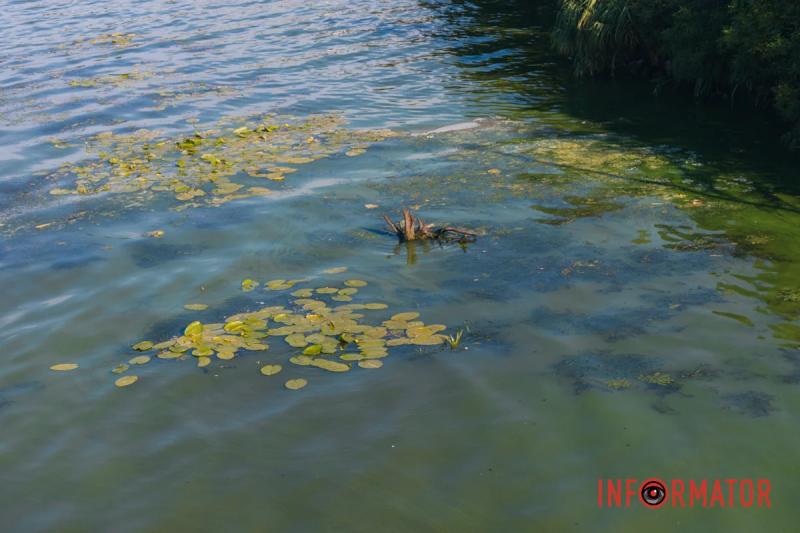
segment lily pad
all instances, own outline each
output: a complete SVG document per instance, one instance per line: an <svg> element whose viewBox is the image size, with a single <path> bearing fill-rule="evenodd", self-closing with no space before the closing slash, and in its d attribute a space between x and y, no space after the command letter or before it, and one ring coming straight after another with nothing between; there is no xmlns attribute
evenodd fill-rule
<svg viewBox="0 0 800 533"><path fill-rule="evenodd" d="M365 287L367 284L367 282L362 280L356 279L345 280L344 284L349 287L359 288L360 287Z"/></svg>
<svg viewBox="0 0 800 533"><path fill-rule="evenodd" d="M187 326L184 331L184 335L188 337L190 336L194 336L202 334L203 328L202 323L198 321L194 321Z"/></svg>
<svg viewBox="0 0 800 533"><path fill-rule="evenodd" d="M112 373L116 374L120 374L128 370L130 365L123 363L118 365L111 370Z"/></svg>
<svg viewBox="0 0 800 533"><path fill-rule="evenodd" d="M375 369L379 368L383 366L383 362L379 360L375 359L368 359L364 360L358 361L358 366L362 368L369 369Z"/></svg>
<svg viewBox="0 0 800 533"><path fill-rule="evenodd" d="M345 372L350 370L350 367L346 364L331 360L322 358L315 358L311 363L311 365L328 371L335 372Z"/></svg>
<svg viewBox="0 0 800 533"><path fill-rule="evenodd" d="M211 360L212 361L210 357L199 357L198 359L197 366L201 368L205 367L211 364Z"/></svg>
<svg viewBox="0 0 800 533"><path fill-rule="evenodd" d="M209 306L206 304L192 303L194 304L185 304L183 307L188 310L195 311L202 311L208 309Z"/></svg>
<svg viewBox="0 0 800 533"><path fill-rule="evenodd" d="M403 313L398 313L392 316L390 320L407 322L413 320L419 317L419 312L401 312Z"/></svg>
<svg viewBox="0 0 800 533"><path fill-rule="evenodd" d="M150 357L145 355L140 355L142 356L138 356L134 357L128 361L129 364L134 365L142 365L148 363L151 359Z"/></svg>
<svg viewBox="0 0 800 533"><path fill-rule="evenodd" d="M297 348L301 348L307 346L308 342L306 338L303 334L299 333L294 334L286 335L285 340L290 346Z"/></svg>
<svg viewBox="0 0 800 533"><path fill-rule="evenodd" d="M322 346L318 344L317 344L306 347L303 351L303 355L308 355L306 356L314 355L318 355L320 354L322 350Z"/></svg>
<svg viewBox="0 0 800 533"><path fill-rule="evenodd" d="M298 355L290 358L289 361L295 365L304 366L309 366L313 362L313 358L305 355Z"/></svg>
<svg viewBox="0 0 800 533"><path fill-rule="evenodd" d="M266 376L270 376L274 375L278 373L282 370L282 366L277 364L267 365L263 366L260 370L261 373Z"/></svg>
<svg viewBox="0 0 800 533"><path fill-rule="evenodd" d="M50 366L50 370L57 371L70 371L78 368L80 365L73 363L61 363Z"/></svg>
<svg viewBox="0 0 800 533"><path fill-rule="evenodd" d="M285 382L285 387L290 390L296 390L301 389L307 385L307 380L302 378L295 379L291 379Z"/></svg>
<svg viewBox="0 0 800 533"><path fill-rule="evenodd" d="M339 289L332 287L323 287L316 289L316 292L320 294L330 294L337 293Z"/></svg>
<svg viewBox="0 0 800 533"><path fill-rule="evenodd" d="M128 375L118 378L115 382L115 386L122 388L131 385L137 381L138 381L138 376L132 375Z"/></svg>
<svg viewBox="0 0 800 533"><path fill-rule="evenodd" d="M245 292L249 292L254 290L259 284L259 283L251 279L246 279L242 281L241 285L241 289Z"/></svg>
<svg viewBox="0 0 800 533"><path fill-rule="evenodd" d="M138 343L137 343L132 346L133 349L139 351L146 351L150 350L154 347L154 343L150 341L142 341Z"/></svg>

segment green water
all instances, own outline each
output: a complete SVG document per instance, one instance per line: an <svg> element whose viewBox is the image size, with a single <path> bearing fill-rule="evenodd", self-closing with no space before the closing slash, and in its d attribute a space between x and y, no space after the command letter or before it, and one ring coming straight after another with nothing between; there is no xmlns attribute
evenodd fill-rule
<svg viewBox="0 0 800 533"><path fill-rule="evenodd" d="M0 342L3 348L0 369L0 521L3 531L625 531L794 530L800 369L800 260L798 172L771 143L769 127L748 116L661 96L631 82L575 83L551 53L535 12L508 5L355 0L351 2L7 2L0 42ZM131 387L115 388L113 368L137 355L131 344L178 337L192 320L211 323L268 306L291 306L290 291L241 290L242 280L307 279L296 287L343 287L347 278L367 281L352 303L384 302L389 308L363 312L374 325L401 311L418 311L425 322L465 331L459 347L404 345L390 348L382 368L335 373L287 362L300 351L271 335L268 351L245 351L198 369L195 357L158 359L125 372L140 377ZM766 478L772 481L772 509L597 509L597 478ZM475 229L478 242L398 245L380 219L410 205L427 221ZM234 129L265 122L279 128L264 142L292 152L282 181L247 174ZM244 187L231 197L204 180L215 164L173 147L200 131L204 149L231 159L225 187ZM130 142L122 160L151 166L115 175L106 131ZM174 178L206 195L179 200ZM277 377L258 372L267 363L284 365ZM302 390L286 390L286 379L308 379ZM56 363L78 363L73 372L50 371ZM207 310L187 311L187 303L207 304Z"/></svg>

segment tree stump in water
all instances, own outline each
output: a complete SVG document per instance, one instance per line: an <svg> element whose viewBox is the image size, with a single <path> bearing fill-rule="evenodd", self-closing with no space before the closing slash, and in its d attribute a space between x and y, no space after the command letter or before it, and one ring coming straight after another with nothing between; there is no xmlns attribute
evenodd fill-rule
<svg viewBox="0 0 800 533"><path fill-rule="evenodd" d="M477 237L476 233L462 229L449 226L437 228L432 224L425 224L419 217L415 217L413 213L405 207L402 211L403 219L396 223L391 220L387 214L383 218L392 232L396 234L401 242L405 242L423 240L453 240L461 242L473 242Z"/></svg>

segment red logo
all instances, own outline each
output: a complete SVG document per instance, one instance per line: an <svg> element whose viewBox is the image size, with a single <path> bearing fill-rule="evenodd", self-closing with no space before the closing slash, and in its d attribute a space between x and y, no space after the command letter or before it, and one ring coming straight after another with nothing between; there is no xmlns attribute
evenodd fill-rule
<svg viewBox="0 0 800 533"><path fill-rule="evenodd" d="M656 478L649 478L640 483L635 479L598 479L598 507L630 507L637 493L640 503L648 508L657 509L667 504L672 507L732 508L737 507L749 508L753 506L771 508L771 482L767 479L757 479L693 480L673 479L668 483Z"/></svg>

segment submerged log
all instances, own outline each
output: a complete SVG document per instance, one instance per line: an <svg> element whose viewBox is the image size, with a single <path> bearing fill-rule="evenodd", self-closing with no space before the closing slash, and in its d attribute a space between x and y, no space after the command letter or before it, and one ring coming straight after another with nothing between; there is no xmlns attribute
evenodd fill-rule
<svg viewBox="0 0 800 533"><path fill-rule="evenodd" d="M392 232L396 234L401 242L405 242L419 240L455 240L461 242L470 242L476 240L477 234L473 232L459 228L449 226L436 228L433 224L425 224L421 218L415 216L409 209L405 208L402 211L402 220L398 222L394 222L385 214L383 218Z"/></svg>

